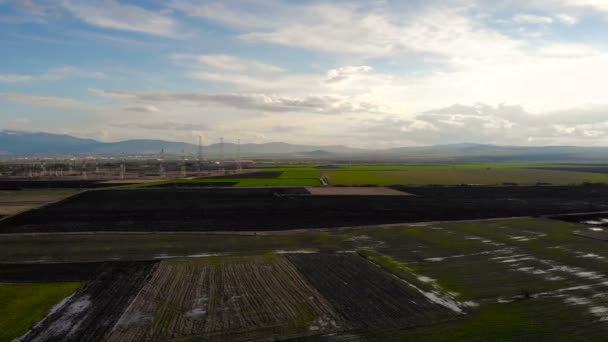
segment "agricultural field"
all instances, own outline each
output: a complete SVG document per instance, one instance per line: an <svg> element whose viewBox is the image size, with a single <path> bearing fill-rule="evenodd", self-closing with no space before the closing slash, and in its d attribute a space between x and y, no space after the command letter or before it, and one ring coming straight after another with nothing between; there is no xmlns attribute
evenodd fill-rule
<svg viewBox="0 0 608 342"><path fill-rule="evenodd" d="M138 341L149 340L162 341L184 338L195 338L207 341L238 341L305 336L332 333L350 329L348 323L334 311L330 304L309 284L284 257L273 255L261 257L241 257L211 258L160 262L159 266L133 303L120 319L108 341Z"/></svg>
<svg viewBox="0 0 608 342"><path fill-rule="evenodd" d="M0 341L10 341L23 335L39 321L43 319L51 308L65 298L69 296L82 285L77 282L65 282L61 283L38 283L16 284L0 284Z"/></svg>
<svg viewBox="0 0 608 342"><path fill-rule="evenodd" d="M482 163L480 164L425 165L374 165L336 166L329 168L300 167L296 168L268 168L267 171L283 171L282 177L288 178L305 177L326 177L332 185L449 185L472 184L497 185L508 184L533 185L539 183L547 183L555 185L563 185L587 183L608 183L608 174L606 165L527 163Z"/></svg>
<svg viewBox="0 0 608 342"><path fill-rule="evenodd" d="M123 312L141 288L148 275L155 265L151 262L131 262L127 263L106 263L96 271L95 279L86 282L82 288L71 296L59 307L47 315L45 319L35 326L25 335L20 340L25 341L102 341L113 328Z"/></svg>
<svg viewBox="0 0 608 342"><path fill-rule="evenodd" d="M65 190L61 191L53 190L48 191L42 190L24 190L22 191L0 191L0 217L12 215L64 199L78 193L78 191L70 190Z"/></svg>
<svg viewBox="0 0 608 342"><path fill-rule="evenodd" d="M575 235L593 227L559 220L522 218L496 220L405 224L316 231L271 232L254 234L169 234L153 237L143 234L103 234L100 241L86 235L13 236L17 245L53 251L55 260L85 259L92 253L107 259L162 260L148 263L107 262L92 267L94 275L81 274L85 284L65 304L39 324L24 340L34 340L34 336L46 336L48 340L64 340L66 331L74 331L81 341L86 336L97 336L93 340L128 341L153 340L227 340L236 341L289 338L383 340L467 341L512 340L547 340L602 341L608 333L608 254L605 241ZM27 256L22 255L0 278L33 281L26 273L40 273L43 265L21 265ZM86 267L48 264L48 268L71 279ZM133 248L139 251L137 255L120 254ZM0 251L0 261L9 258L7 251ZM122 247L104 253L104 249L113 245ZM164 254L168 252L178 253L180 249L192 255ZM83 241L79 247L71 241Z"/></svg>
<svg viewBox="0 0 608 342"><path fill-rule="evenodd" d="M598 185L583 186L477 187L393 187L397 190L414 196L361 195L357 196L313 196L304 188L220 188L198 189L121 189L88 191L63 201L0 221L0 232L7 233L114 231L182 232L195 231L264 231L312 228L329 228L409 222L474 219L503 217L532 216L601 211L608 211L608 186Z"/></svg>
<svg viewBox="0 0 608 342"><path fill-rule="evenodd" d="M431 324L462 314L463 310L456 303L441 298L435 294L428 293L412 284L401 281L354 253L331 254L315 253L313 254L292 254L287 257L336 309L339 313L354 325L355 329L362 331L374 331L381 328L388 329L398 329Z"/></svg>

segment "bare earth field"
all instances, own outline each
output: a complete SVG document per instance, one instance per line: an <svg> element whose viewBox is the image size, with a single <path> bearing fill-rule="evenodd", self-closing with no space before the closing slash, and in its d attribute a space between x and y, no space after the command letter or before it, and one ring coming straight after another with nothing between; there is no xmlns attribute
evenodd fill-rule
<svg viewBox="0 0 608 342"><path fill-rule="evenodd" d="M32 190L28 191L0 191L0 216L7 216L12 215L51 203L64 199L77 193L76 191L49 191Z"/></svg>
<svg viewBox="0 0 608 342"><path fill-rule="evenodd" d="M163 341L183 338L225 341L241 341L325 334L350 329L349 325L331 306L297 271L285 258L277 256L261 257L213 258L161 262L138 296L121 318L108 341L142 341L146 340Z"/></svg>

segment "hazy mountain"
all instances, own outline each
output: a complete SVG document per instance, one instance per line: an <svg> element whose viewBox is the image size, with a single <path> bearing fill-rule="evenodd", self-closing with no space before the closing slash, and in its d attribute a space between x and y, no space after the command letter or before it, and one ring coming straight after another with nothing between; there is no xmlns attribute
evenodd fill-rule
<svg viewBox="0 0 608 342"><path fill-rule="evenodd" d="M407 147L378 150L368 150L352 148L340 145L328 146L298 145L280 142L261 144L243 144L239 146L233 143L215 144L203 146L203 154L207 157L219 157L221 153L227 158L235 158L240 151L240 157L267 157L272 156L281 157L325 159L344 157L351 159L410 161L432 161L436 160L464 162L485 161L580 161L585 160L608 161L608 147L547 146L543 147L503 146L470 143L416 147ZM15 131L0 131L0 156L56 156L79 155L109 155L158 154L162 149L168 154L181 155L182 151L189 155L196 154L199 146L192 144L158 140L134 140L106 143L90 139L83 139L61 134L19 132Z"/></svg>
<svg viewBox="0 0 608 342"><path fill-rule="evenodd" d="M188 154L197 153L198 149L197 145L180 142L175 142L159 140L134 140L106 143L90 139L82 139L67 135L44 133L34 133L14 131L0 131L0 154L25 156L32 155L66 155L99 154L115 155L124 154L158 154L162 150L169 154L179 154L183 151ZM240 156L265 155L288 155L306 152L316 151L321 149L329 153L344 154L361 152L362 150L341 146L317 146L297 145L280 142L259 144L240 144ZM239 150L239 145L231 143L203 146L203 154L216 156L222 153L228 158L236 156Z"/></svg>

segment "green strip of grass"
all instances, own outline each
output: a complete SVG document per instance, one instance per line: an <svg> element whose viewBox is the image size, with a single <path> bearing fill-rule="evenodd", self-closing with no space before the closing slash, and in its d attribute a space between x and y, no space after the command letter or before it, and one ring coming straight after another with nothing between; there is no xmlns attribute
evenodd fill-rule
<svg viewBox="0 0 608 342"><path fill-rule="evenodd" d="M239 180L235 187L260 187L285 186L320 186L321 184L320 179L310 178L275 178L271 179L245 179Z"/></svg>
<svg viewBox="0 0 608 342"><path fill-rule="evenodd" d="M82 283L72 282L66 283L50 283L28 284L0 284L0 341L10 341L21 336L27 332L32 326L45 317L49 310L57 303L77 290Z"/></svg>

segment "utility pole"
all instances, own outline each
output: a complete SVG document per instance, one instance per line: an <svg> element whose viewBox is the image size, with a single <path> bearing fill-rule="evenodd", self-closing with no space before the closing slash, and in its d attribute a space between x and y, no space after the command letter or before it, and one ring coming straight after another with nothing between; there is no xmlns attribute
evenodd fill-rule
<svg viewBox="0 0 608 342"><path fill-rule="evenodd" d="M186 169L186 161L185 152L183 148L182 151L182 158L181 173L181 177L184 178L185 178L187 174Z"/></svg>
<svg viewBox="0 0 608 342"><path fill-rule="evenodd" d="M202 168L202 138L199 134L198 147L198 155L197 160L198 158L198 176L201 176Z"/></svg>

